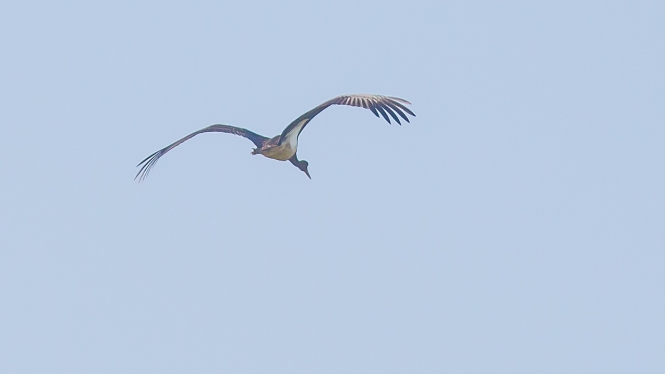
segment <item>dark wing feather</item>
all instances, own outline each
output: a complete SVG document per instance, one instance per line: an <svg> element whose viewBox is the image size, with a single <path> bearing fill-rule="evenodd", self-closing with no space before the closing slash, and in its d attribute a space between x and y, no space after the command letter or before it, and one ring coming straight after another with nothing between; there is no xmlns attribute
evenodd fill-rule
<svg viewBox="0 0 665 374"><path fill-rule="evenodd" d="M194 132L188 135L166 147L161 149L147 157L136 166L141 167L134 179L139 179L139 182L146 178L152 168L159 158L172 149L189 139L199 134L209 132L220 132L233 134L245 137L252 141L257 147L261 147L263 143L267 138L246 129L227 125L215 124Z"/></svg>
<svg viewBox="0 0 665 374"><path fill-rule="evenodd" d="M289 133L299 127L298 131L298 135L311 120L322 111L332 105L345 105L365 108L371 110L377 117L381 118L380 115L390 124L390 116L399 124L401 124L398 115L408 122L410 121L404 112L415 117L415 114L403 104L411 104L404 99L379 95L363 94L352 94L339 96L327 101L304 114L299 117L286 127L282 133L280 139L280 143L286 138Z"/></svg>

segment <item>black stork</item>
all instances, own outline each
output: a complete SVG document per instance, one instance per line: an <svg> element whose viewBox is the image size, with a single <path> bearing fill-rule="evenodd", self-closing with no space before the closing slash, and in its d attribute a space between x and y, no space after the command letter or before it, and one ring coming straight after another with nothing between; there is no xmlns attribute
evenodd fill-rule
<svg viewBox="0 0 665 374"><path fill-rule="evenodd" d="M311 179L308 169L308 162L304 160L298 160L296 152L298 143L298 137L306 125L320 112L332 105L343 105L360 107L370 109L378 118L380 114L389 124L391 116L400 126L401 124L397 114L409 123L408 117L403 113L405 112L415 117L414 113L403 104L411 104L404 99L379 95L361 94L353 94L349 95L342 95L325 102L300 116L285 128L281 134L270 139L243 128L220 124L215 124L194 132L188 135L166 147L159 150L149 156L137 165L140 169L134 179L138 178L139 182L146 178L148 174L159 158L172 149L189 139L199 134L209 132L220 132L238 135L247 138L256 145L251 154L260 154L266 157L282 161L289 161L303 172Z"/></svg>

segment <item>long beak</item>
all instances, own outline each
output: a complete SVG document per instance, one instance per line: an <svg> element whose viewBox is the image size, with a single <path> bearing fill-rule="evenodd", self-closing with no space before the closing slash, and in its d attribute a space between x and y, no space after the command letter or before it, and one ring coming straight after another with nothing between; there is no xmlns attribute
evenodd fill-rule
<svg viewBox="0 0 665 374"><path fill-rule="evenodd" d="M311 177L307 169L306 169L304 170L303 170L308 177L310 180L311 178Z"/></svg>

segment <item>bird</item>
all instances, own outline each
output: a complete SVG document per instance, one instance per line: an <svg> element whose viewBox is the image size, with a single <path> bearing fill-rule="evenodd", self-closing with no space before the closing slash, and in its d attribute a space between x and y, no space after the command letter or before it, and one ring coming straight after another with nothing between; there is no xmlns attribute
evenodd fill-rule
<svg viewBox="0 0 665 374"><path fill-rule="evenodd" d="M136 166L140 168L134 179L140 182L144 180L156 163L163 155L184 142L199 134L211 132L219 132L232 134L244 137L253 142L256 147L252 149L251 155L262 155L269 158L281 161L289 161L296 167L302 171L311 179L308 169L308 162L304 160L299 160L297 154L298 139L300 134L309 122L322 111L333 105L341 105L359 107L371 110L374 115L379 118L379 114L390 124L390 116L401 126L400 117L406 121L410 122L405 112L413 117L417 116L404 104L411 105L408 101L400 98L373 94L350 94L338 96L323 103L298 117L285 128L282 133L271 138L260 135L247 129L223 124L214 124L194 132L159 150L147 157Z"/></svg>

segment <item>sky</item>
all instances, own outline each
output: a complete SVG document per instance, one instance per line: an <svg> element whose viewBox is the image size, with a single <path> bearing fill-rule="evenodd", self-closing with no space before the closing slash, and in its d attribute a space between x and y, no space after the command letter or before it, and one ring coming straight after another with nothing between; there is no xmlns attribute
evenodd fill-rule
<svg viewBox="0 0 665 374"><path fill-rule="evenodd" d="M665 373L665 47L665 4L661 1L411 1L171 1L4 1L0 5L0 126L0 373L588 373ZM138 161L185 135L217 122L243 127L266 136L278 135L294 118L334 96L350 93L384 94L409 100L417 116L409 123L389 125L365 109L335 106L319 114L301 134L298 155L309 162L310 179L289 163L249 155L254 144L241 137L214 133L197 136L165 155L142 184L133 181Z"/></svg>

